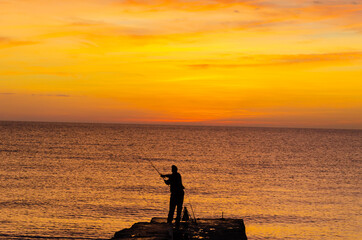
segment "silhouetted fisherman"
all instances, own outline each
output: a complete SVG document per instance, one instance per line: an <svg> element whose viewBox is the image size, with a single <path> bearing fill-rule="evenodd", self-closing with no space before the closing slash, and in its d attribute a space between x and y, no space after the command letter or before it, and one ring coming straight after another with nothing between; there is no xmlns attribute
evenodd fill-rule
<svg viewBox="0 0 362 240"><path fill-rule="evenodd" d="M177 167L174 165L172 165L172 174L162 175L161 176L161 177L166 178L165 183L170 186L171 195L170 198L169 212L168 216L167 223L172 223L174 212L177 205L176 227L177 226L178 227L180 223L182 208L184 197L184 186L182 185L182 181L181 176L177 171Z"/></svg>

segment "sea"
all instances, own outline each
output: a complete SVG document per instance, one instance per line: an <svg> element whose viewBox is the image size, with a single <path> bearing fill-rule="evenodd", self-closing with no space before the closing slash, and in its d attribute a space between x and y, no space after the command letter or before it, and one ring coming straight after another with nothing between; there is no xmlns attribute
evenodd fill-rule
<svg viewBox="0 0 362 240"><path fill-rule="evenodd" d="M164 174L171 173L171 165L177 165L186 192L184 205L195 218L236 218L244 220L248 240L265 239L286 240L292 239L331 240L346 239L355 240L362 239L362 130L267 128L155 125L139 125L71 123L9 122L0 122L0 239L109 239L118 231L137 222L150 221L154 216L167 218L170 190L160 177L158 171Z"/></svg>

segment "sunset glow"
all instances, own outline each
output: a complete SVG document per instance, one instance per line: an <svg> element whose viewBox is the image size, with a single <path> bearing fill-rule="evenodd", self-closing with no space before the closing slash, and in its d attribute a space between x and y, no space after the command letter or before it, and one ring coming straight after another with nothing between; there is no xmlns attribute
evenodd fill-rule
<svg viewBox="0 0 362 240"><path fill-rule="evenodd" d="M214 125L342 128L362 128L362 2L349 0L263 0L212 0L208 1L188 0L66 0L62 1L44 0L0 0L0 120L102 122L137 123L165 123Z"/></svg>

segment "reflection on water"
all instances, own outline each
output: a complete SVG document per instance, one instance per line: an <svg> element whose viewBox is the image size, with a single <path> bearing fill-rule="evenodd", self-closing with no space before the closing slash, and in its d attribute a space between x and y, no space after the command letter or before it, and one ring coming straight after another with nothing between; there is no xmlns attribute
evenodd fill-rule
<svg viewBox="0 0 362 240"><path fill-rule="evenodd" d="M1 122L0 127L0 187L0 239L18 235L87 238L110 238L113 233L138 221L148 221L153 217L167 217L169 189L151 166L149 160L163 173L169 173L171 164L176 164L183 177L183 183L186 188L185 205L192 203L196 217L221 217L222 211L225 217L244 219L249 239L359 239L361 235L361 182L362 130L339 130L203 127L128 125L37 123L11 123Z"/></svg>

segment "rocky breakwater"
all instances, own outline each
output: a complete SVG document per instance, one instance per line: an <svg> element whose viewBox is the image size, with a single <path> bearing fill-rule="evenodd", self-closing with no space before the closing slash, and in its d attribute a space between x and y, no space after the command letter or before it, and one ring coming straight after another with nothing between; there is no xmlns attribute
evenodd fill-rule
<svg viewBox="0 0 362 240"><path fill-rule="evenodd" d="M154 218L149 222L142 222L136 223L130 228L124 229L115 233L113 240L119 239L126 240L124 239L153 240L186 240L199 239L222 240L247 240L244 223L242 219L198 219L195 221L181 222L180 228L176 228L172 225L166 223L166 219L162 218Z"/></svg>

